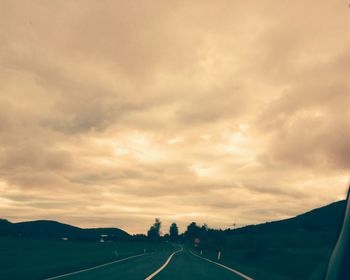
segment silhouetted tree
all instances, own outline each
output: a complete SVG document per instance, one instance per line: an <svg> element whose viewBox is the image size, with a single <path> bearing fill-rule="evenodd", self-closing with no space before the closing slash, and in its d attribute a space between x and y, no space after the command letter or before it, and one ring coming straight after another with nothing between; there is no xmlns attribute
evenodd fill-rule
<svg viewBox="0 0 350 280"><path fill-rule="evenodd" d="M187 231L186 229L185 235L186 239L187 239L192 242L194 239L200 237L200 227L194 222L191 223L191 224L187 226Z"/></svg>
<svg viewBox="0 0 350 280"><path fill-rule="evenodd" d="M150 228L148 231L147 235L150 240L153 241L159 241L160 239L160 234L161 222L159 218L155 218L155 222Z"/></svg>
<svg viewBox="0 0 350 280"><path fill-rule="evenodd" d="M174 242L178 240L178 237L179 233L178 228L176 223L172 223L169 229L170 241Z"/></svg>
<svg viewBox="0 0 350 280"><path fill-rule="evenodd" d="M163 235L161 239L161 240L168 241L170 240L170 235L167 233Z"/></svg>

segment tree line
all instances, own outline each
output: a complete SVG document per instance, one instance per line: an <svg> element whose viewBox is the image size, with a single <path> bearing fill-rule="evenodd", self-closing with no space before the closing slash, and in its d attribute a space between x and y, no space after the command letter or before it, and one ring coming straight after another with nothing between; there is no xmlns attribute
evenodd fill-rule
<svg viewBox="0 0 350 280"><path fill-rule="evenodd" d="M173 242L183 243L187 242L198 245L200 247L206 246L214 247L218 249L224 245L223 230L211 229L205 224L203 225L199 225L195 222L190 223L186 229L183 233L179 233L178 227L176 223L172 223L169 228L167 232L163 236L161 230L162 224L160 219L156 218L154 223L150 227L146 235L138 235L139 237L149 241L156 242L160 242L164 241Z"/></svg>
<svg viewBox="0 0 350 280"><path fill-rule="evenodd" d="M158 241L167 240L172 242L176 242L179 241L179 232L178 227L176 223L171 224L169 229L169 233L167 233L163 236L161 236L161 222L159 218L156 218L154 223L149 229L147 233L147 238L151 241Z"/></svg>

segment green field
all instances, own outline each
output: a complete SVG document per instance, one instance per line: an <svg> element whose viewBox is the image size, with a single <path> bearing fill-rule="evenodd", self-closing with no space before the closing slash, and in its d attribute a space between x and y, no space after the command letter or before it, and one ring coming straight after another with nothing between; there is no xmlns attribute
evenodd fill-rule
<svg viewBox="0 0 350 280"><path fill-rule="evenodd" d="M169 255L179 247L169 243L145 242L78 242L17 238L0 238L0 279L26 280L43 279L64 274L91 267L145 252L155 252L155 254L144 256L121 263L63 278L66 279L113 279L117 275L125 279L143 279L163 264ZM223 247L221 247L221 258L219 262L233 268L258 280L289 280L293 279L322 280L322 273L325 269L337 234L328 232L318 233L292 233L256 235L250 234L226 236ZM230 273L194 257L187 250L176 255L165 270L159 274L156 279L176 279L180 275L185 279L196 279L197 276L215 280L216 275L222 275L222 279L231 278ZM217 261L217 246L208 242L206 247L202 247L197 253L204 257ZM114 252L118 252L118 259Z"/></svg>
<svg viewBox="0 0 350 280"><path fill-rule="evenodd" d="M18 238L6 238L0 237L0 279L22 280L41 279L67 273L81 269L90 267L118 259L113 251L117 251L120 258L143 253L144 251L149 252L157 251L159 252L172 250L173 246L169 244L159 243L135 242L107 242L103 243L58 241L52 240L41 240Z"/></svg>
<svg viewBox="0 0 350 280"><path fill-rule="evenodd" d="M321 280L326 269L329 258L337 238L337 232L310 232L302 231L300 232L290 232L272 234L242 234L226 236L220 249L222 253L220 262L231 267L233 267L259 280L289 280L296 279ZM218 248L214 244L210 244L206 247L203 246L202 251L203 256L215 260L217 257ZM198 254L201 251L197 250Z"/></svg>

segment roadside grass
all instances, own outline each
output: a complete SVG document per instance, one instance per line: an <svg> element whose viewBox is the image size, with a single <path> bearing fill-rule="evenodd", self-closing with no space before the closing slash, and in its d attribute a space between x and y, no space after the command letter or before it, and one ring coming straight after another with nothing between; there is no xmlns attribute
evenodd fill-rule
<svg viewBox="0 0 350 280"><path fill-rule="evenodd" d="M203 256L231 267L255 279L264 280L281 280L302 279L319 280L323 279L323 274L326 269L330 255L337 238L337 232L285 232L287 233L265 234L256 235L254 234L243 234L226 236L224 240L224 245L220 247L221 255L220 261L217 260L217 251L219 250L216 244L206 244L202 249ZM201 251L197 249L197 254Z"/></svg>
<svg viewBox="0 0 350 280"><path fill-rule="evenodd" d="M59 275L94 266L145 252L164 251L173 249L172 244L141 242L107 242L103 243L93 242L77 242L54 240L44 240L20 238L8 238L0 237L0 279L23 280L32 280L43 279ZM114 251L118 253L118 258L115 254Z"/></svg>

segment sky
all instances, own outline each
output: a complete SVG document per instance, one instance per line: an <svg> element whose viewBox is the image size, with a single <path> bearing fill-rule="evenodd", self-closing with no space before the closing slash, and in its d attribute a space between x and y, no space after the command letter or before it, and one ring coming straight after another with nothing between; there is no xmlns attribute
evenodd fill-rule
<svg viewBox="0 0 350 280"><path fill-rule="evenodd" d="M350 9L344 0L306 1L243 1L229 0L207 1L138 1L78 0L74 1L0 0L0 217L14 222L41 219L49 219L84 227L119 227L131 233L144 233L157 216L163 223L162 232L166 233L171 222L176 222L183 231L189 222L207 223L210 227L224 228L287 218L344 198L349 181L350 159L350 50Z"/></svg>

